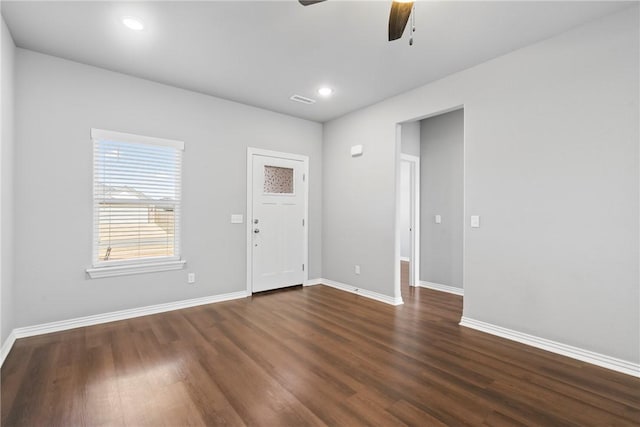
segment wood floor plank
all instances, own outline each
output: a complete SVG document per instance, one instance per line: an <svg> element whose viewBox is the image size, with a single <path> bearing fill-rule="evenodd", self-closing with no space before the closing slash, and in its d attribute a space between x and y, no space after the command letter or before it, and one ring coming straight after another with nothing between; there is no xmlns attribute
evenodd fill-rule
<svg viewBox="0 0 640 427"><path fill-rule="evenodd" d="M426 425L434 427L443 427L448 425L428 413L417 408L404 400L400 400L389 409L388 410L389 412L409 426L424 426Z"/></svg>
<svg viewBox="0 0 640 427"><path fill-rule="evenodd" d="M110 344L87 348L87 366L89 377L85 386L85 411L91 410L91 422L86 424L99 425L123 425L124 421L116 371L114 361L112 348Z"/></svg>
<svg viewBox="0 0 640 427"><path fill-rule="evenodd" d="M0 384L2 384L2 388L0 391L0 425L3 425L5 415L7 415L6 408L13 408L17 393L3 393L2 390L10 390L14 391L19 390L25 374L31 364L29 363L34 347L24 342L16 342L11 351L12 357L6 359L2 367L1 372Z"/></svg>
<svg viewBox="0 0 640 427"><path fill-rule="evenodd" d="M216 347L219 352L219 356L201 358L201 363L211 378L216 382L238 414L250 424L279 425L324 425L321 421L278 382L267 374L247 355L230 340L225 338L216 341ZM235 363L227 363L231 359Z"/></svg>
<svg viewBox="0 0 640 427"><path fill-rule="evenodd" d="M11 407L2 409L3 425L33 425L46 423L52 416L50 397L51 385L54 379L56 371L55 364L60 343L54 341L34 348L32 355L17 387L16 396ZM2 394L13 392L3 390Z"/></svg>
<svg viewBox="0 0 640 427"><path fill-rule="evenodd" d="M192 347L190 350L195 353L194 356L190 362L179 364L184 377L184 385L191 403L197 410L204 423L209 426L214 425L246 426L246 424L233 407L215 381L214 382L200 362L200 354L204 354L202 347Z"/></svg>
<svg viewBox="0 0 640 427"><path fill-rule="evenodd" d="M429 289L402 287L404 306L393 307L322 285L257 295L250 298L209 305L18 340L1 369L1 422L3 426L78 425L180 426L185 425L334 426L438 426L442 425L529 426L640 426L640 380L537 349L459 326L463 298Z"/></svg>

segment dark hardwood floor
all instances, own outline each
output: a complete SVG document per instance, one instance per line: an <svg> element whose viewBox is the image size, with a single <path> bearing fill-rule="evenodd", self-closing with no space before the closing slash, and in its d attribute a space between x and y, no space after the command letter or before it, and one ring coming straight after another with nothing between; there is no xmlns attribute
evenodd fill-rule
<svg viewBox="0 0 640 427"><path fill-rule="evenodd" d="M640 380L458 326L462 303L461 297L424 289L403 288L405 306L393 307L324 286L313 286L74 330L18 340L1 370L2 426L30 426L129 425L134 426L231 425L295 426L314 425L358 426L523 425L553 426L572 425L640 425Z"/></svg>

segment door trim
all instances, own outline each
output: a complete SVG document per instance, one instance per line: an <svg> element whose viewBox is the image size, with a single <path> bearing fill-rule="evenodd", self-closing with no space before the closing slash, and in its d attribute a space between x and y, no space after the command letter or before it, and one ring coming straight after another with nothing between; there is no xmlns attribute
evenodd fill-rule
<svg viewBox="0 0 640 427"><path fill-rule="evenodd" d="M304 283L308 280L309 275L308 250L308 237L309 223L308 219L309 205L309 157L304 155L295 154L248 147L247 150L247 196L246 219L246 289L248 294L252 295L253 257L252 245L253 243L252 236L253 226L252 222L253 216L253 165L252 160L254 155L299 161L303 162L303 171L305 178L303 181L305 191L304 198L304 220L303 245L303 261L305 266L303 275Z"/></svg>

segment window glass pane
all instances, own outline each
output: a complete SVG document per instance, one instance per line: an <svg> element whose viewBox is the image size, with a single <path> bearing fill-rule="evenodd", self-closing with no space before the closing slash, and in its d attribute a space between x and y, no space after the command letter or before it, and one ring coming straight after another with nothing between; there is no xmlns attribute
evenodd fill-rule
<svg viewBox="0 0 640 427"><path fill-rule="evenodd" d="M179 256L178 248L182 150L167 146L105 140L96 140L94 144L94 197L95 227L94 238L95 246L94 261L99 263L150 258Z"/></svg>
<svg viewBox="0 0 640 427"><path fill-rule="evenodd" d="M174 256L175 218L174 208L149 204L118 204L100 203L98 210L98 252L97 256L99 261L111 261L138 258Z"/></svg>
<svg viewBox="0 0 640 427"><path fill-rule="evenodd" d="M264 193L293 194L293 168L287 168L271 166L265 166L264 173Z"/></svg>
<svg viewBox="0 0 640 427"><path fill-rule="evenodd" d="M175 200L179 191L179 175L181 152L171 147L156 146L109 141L99 141L96 152L95 173L98 185L97 194L107 198L147 199L164 200Z"/></svg>

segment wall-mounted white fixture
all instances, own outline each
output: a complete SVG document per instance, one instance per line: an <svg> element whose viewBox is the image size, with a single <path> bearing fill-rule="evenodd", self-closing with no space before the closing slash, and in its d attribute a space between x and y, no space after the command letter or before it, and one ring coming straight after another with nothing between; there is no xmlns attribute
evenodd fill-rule
<svg viewBox="0 0 640 427"><path fill-rule="evenodd" d="M135 31L141 31L145 28L143 23L141 19L131 16L123 16L121 22L128 28Z"/></svg>
<svg viewBox="0 0 640 427"><path fill-rule="evenodd" d="M231 217L231 223L234 224L242 224L243 222L243 214L232 214Z"/></svg>
<svg viewBox="0 0 640 427"><path fill-rule="evenodd" d="M436 224L440 224L442 221L441 215L435 215L434 219Z"/></svg>
<svg viewBox="0 0 640 427"><path fill-rule="evenodd" d="M480 217L478 216L471 216L471 227L474 228L479 228L480 226Z"/></svg>
<svg viewBox="0 0 640 427"><path fill-rule="evenodd" d="M318 94L324 97L327 97L333 94L333 89L329 87L325 86L318 89Z"/></svg>
<svg viewBox="0 0 640 427"><path fill-rule="evenodd" d="M354 157L361 156L363 153L363 146L361 145L356 145L351 147L351 156Z"/></svg>
<svg viewBox="0 0 640 427"><path fill-rule="evenodd" d="M195 273L188 273L188 283L191 284L195 283Z"/></svg>

